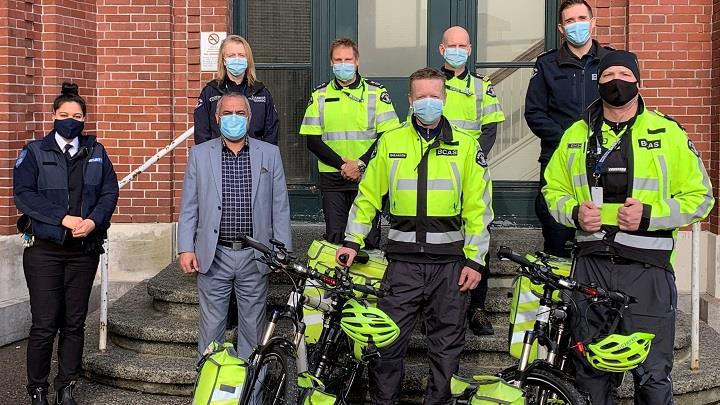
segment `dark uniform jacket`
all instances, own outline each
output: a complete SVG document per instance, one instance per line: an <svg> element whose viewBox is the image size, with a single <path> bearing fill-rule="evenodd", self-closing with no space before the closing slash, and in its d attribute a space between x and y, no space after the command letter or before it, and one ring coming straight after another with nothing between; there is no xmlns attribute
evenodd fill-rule
<svg viewBox="0 0 720 405"><path fill-rule="evenodd" d="M252 86L248 86L246 79L239 85L227 79L221 82L214 80L207 83L200 96L194 112L194 135L195 145L220 136L220 131L215 116L217 103L221 96L229 92L236 92L244 95L249 99L252 115L248 130L248 135L253 138L259 139L277 146L279 125L278 116L271 93L262 82L256 80Z"/></svg>
<svg viewBox="0 0 720 405"><path fill-rule="evenodd" d="M17 208L24 214L18 224L21 231L32 234L37 238L62 244L68 236L66 228L62 226L62 219L69 213L68 162L56 142L54 130L44 138L31 142L23 148L15 164L13 177L14 199ZM103 239L110 224L110 220L117 203L119 192L117 176L102 144L97 143L95 136L80 135L79 140L79 149L73 159L82 159L83 182L80 217L92 219L97 227L87 238Z"/></svg>
<svg viewBox="0 0 720 405"><path fill-rule="evenodd" d="M613 49L601 46L598 42L593 40L593 45L588 54L579 60L568 48L566 44L560 48L549 51L539 56L534 67L526 95L525 118L530 130L541 139L541 153L539 162L546 165L566 129L581 117L582 112L599 96L597 84L597 72L600 59Z"/></svg>

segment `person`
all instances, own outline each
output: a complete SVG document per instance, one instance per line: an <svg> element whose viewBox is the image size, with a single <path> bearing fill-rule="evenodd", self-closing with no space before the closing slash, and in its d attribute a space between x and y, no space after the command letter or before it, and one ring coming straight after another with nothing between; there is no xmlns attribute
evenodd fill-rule
<svg viewBox="0 0 720 405"><path fill-rule="evenodd" d="M459 356L464 347L468 291L477 287L489 245L488 226L493 218L491 199L491 183L485 157L475 137L453 127L442 113L445 99L444 74L432 68L423 68L410 75L409 100L413 113L401 127L386 133L379 139L374 159L370 160L348 219L344 244L337 252L337 262L351 265L371 228L371 222L385 195L389 196L390 226L386 253L389 263L383 282L389 292L378 300L378 307L389 315L400 329L400 337L391 345L379 350L380 357L371 361L369 371L371 400L375 404L398 404L404 372L404 359L418 313L423 312L429 346L430 371L425 400L426 404L444 404L450 400L450 378L458 370Z"/></svg>
<svg viewBox="0 0 720 405"><path fill-rule="evenodd" d="M250 103L244 95L237 93L227 93L218 100L216 117L222 136L191 148L183 185L181 209L178 224L178 238L179 264L182 271L188 274L197 272L197 283L200 310L198 352L198 359L212 341L223 343L231 293L234 289L237 298L238 328L237 352L240 357L247 359L260 340L263 331L269 268L254 261L262 255L238 240L239 233L250 236L267 245L272 238L277 239L292 250L288 195L283 168L278 147L257 139L249 139L248 133L253 117Z"/></svg>
<svg viewBox="0 0 720 405"><path fill-rule="evenodd" d="M630 335L636 332L654 333L647 360L632 372L635 386L635 404L650 405L672 404L672 370L677 298L673 260L677 230L706 217L714 204L711 184L698 152L680 125L672 119L657 112L649 112L639 94L640 70L635 54L625 51L614 51L605 56L598 67L600 100L592 104L579 120L566 131L545 172L546 184L542 190L551 214L561 225L577 229L574 274L580 282L593 283L607 290L620 290L638 300L630 304L619 324L617 333ZM616 388L622 377L622 373L607 373L590 366L581 355L574 359L576 370L576 384L591 395L593 404L615 404ZM588 347L588 342L601 338L612 319L607 311L576 294L577 314L587 314L587 321L575 319L574 337Z"/></svg>
<svg viewBox="0 0 720 405"><path fill-rule="evenodd" d="M257 79L253 54L250 45L246 39L237 35L229 35L222 41L219 52L216 77L205 85L199 97L194 112L194 140L196 145L221 136L219 126L215 118L218 101L222 95L232 92L246 96L250 103L252 112L254 118L248 129L248 136L276 145L278 144L279 119L271 92L264 84Z"/></svg>
<svg viewBox="0 0 720 405"><path fill-rule="evenodd" d="M342 243L343 234L352 202L357 194L358 183L375 147L376 139L385 132L400 125L388 93L381 84L362 77L357 70L360 62L357 45L351 39L341 38L333 41L330 46L329 56L335 79L317 86L312 94L299 131L307 140L307 148L318 158L319 185L322 195L322 204L325 223L325 240L337 244ZM375 220L368 241L369 248L379 248L380 236L378 228L379 214Z"/></svg>
<svg viewBox="0 0 720 405"><path fill-rule="evenodd" d="M560 257L570 257L571 246L567 243L573 240L574 230L558 224L550 214L540 191L544 185L544 171L565 130L581 117L582 112L599 97L597 86L597 69L601 58L611 51L611 48L601 46L592 36L596 24L592 9L585 0L563 0L560 5L558 13L558 29L564 40L561 47L547 52L538 57L528 86L525 103L525 118L528 126L541 142L539 191L535 203L535 211L542 228L545 252Z"/></svg>
<svg viewBox="0 0 720 405"><path fill-rule="evenodd" d="M460 26L452 26L445 31L438 49L444 60L442 71L445 75L445 86L447 93L443 114L452 124L475 136L485 154L489 154L496 140L498 125L506 120L499 101L489 77L477 75L466 68L468 57L473 53L468 32ZM494 331L491 321L485 310L485 303L487 295L490 272L489 263L485 262L483 268L482 279L478 287L471 291L470 305L468 313L469 326L475 335L492 335Z"/></svg>
<svg viewBox="0 0 720 405"><path fill-rule="evenodd" d="M23 267L29 293L32 320L27 349L27 389L33 405L46 405L51 361L55 336L58 335L58 373L54 380L55 404L77 405L73 392L81 375L85 322L90 294L112 215L117 204L119 191L116 173L104 147L95 137L84 133L87 111L86 102L79 94L77 84L63 83L61 93L54 101L52 107L53 130L41 140L32 141L23 148L15 163L13 175L14 202L23 214L17 224L24 237Z"/></svg>

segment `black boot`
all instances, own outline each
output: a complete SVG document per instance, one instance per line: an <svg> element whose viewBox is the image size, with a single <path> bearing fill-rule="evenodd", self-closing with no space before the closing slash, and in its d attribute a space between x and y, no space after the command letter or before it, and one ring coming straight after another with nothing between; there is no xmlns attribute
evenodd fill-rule
<svg viewBox="0 0 720 405"><path fill-rule="evenodd" d="M480 308L471 308L468 314L469 320L469 327L473 333L477 336L486 335L494 335L494 330L489 317L487 313L484 309Z"/></svg>
<svg viewBox="0 0 720 405"><path fill-rule="evenodd" d="M47 396L47 392L42 388L39 387L34 389L29 393L31 397L31 405L48 405Z"/></svg>
<svg viewBox="0 0 720 405"><path fill-rule="evenodd" d="M73 395L73 391L76 386L76 381L72 381L67 385L62 387L57 391L56 396L56 404L67 405L78 405L78 403L74 400Z"/></svg>

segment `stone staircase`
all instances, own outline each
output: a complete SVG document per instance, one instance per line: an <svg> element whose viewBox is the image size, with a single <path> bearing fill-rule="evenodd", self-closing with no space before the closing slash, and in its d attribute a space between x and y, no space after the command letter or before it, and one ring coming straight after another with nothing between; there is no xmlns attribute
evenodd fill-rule
<svg viewBox="0 0 720 405"><path fill-rule="evenodd" d="M105 384L127 389L167 395L190 395L196 378L195 365L198 313L195 277L182 274L176 263L172 263L156 276L146 282L140 283L109 307L109 348L104 354L97 351L97 326L95 313L89 317L84 363L85 372L87 377ZM500 262L492 255L491 260L492 277L487 304L495 330L494 336L477 337L468 332L466 346L461 358L460 374L469 376L479 374L493 374L514 364L515 360L507 354L509 292L516 265L508 262ZM720 357L720 335L703 323L701 329L701 372L691 372L689 366L690 327L688 315L678 314L675 348L676 365L673 375L678 404L704 404L720 399ZM427 377L426 343L418 328L411 340L406 366L403 403L420 402ZM501 244L507 245L519 252L532 252L538 249L541 238L539 229L493 228L492 249ZM295 250L299 255L304 254L312 240L322 237L323 227L317 224L293 223ZM290 286L283 276L272 274L268 299L269 303L284 303ZM627 378L621 392L624 398L632 396L631 378ZM234 339L234 331L228 331L227 339Z"/></svg>

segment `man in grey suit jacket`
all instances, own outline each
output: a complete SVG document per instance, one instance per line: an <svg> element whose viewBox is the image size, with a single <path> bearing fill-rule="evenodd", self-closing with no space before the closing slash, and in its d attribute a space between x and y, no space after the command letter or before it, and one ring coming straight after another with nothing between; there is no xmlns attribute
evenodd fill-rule
<svg viewBox="0 0 720 405"><path fill-rule="evenodd" d="M246 360L261 339L264 320L269 268L253 260L261 254L237 242L236 235L241 232L249 235L267 245L272 237L281 241L291 250L290 210L284 172L278 147L262 141L246 137L251 112L248 101L243 95L230 93L223 96L218 103L216 116L223 136L191 148L184 181L178 235L179 264L184 273L198 272L197 280L200 308L198 355L202 353L212 341L223 342L231 293L234 288L238 304L238 354Z"/></svg>

